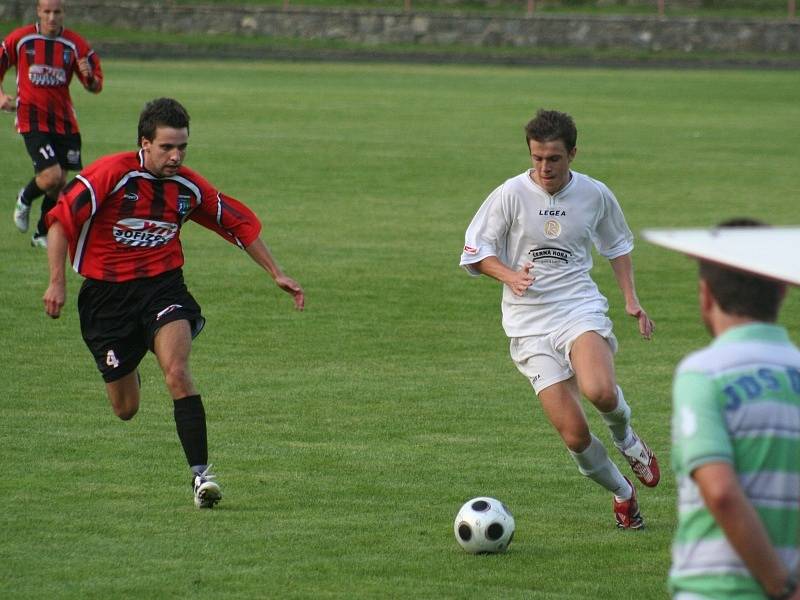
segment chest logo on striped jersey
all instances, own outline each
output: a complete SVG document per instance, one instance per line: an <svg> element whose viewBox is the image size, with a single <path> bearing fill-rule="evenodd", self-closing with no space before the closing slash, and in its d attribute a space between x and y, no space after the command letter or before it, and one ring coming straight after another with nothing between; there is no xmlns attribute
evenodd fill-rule
<svg viewBox="0 0 800 600"><path fill-rule="evenodd" d="M61 68L54 67L47 65L34 64L29 67L28 74L29 80L34 86L41 87L55 87L65 85L67 81L67 76L65 70Z"/></svg>
<svg viewBox="0 0 800 600"><path fill-rule="evenodd" d="M174 223L138 218L126 218L117 222L112 228L114 240L121 245L133 247L156 247L165 245L175 237L178 231L178 225Z"/></svg>
<svg viewBox="0 0 800 600"><path fill-rule="evenodd" d="M561 232L561 225L557 220L553 219L548 219L544 224L544 235L549 239L555 239L559 237Z"/></svg>

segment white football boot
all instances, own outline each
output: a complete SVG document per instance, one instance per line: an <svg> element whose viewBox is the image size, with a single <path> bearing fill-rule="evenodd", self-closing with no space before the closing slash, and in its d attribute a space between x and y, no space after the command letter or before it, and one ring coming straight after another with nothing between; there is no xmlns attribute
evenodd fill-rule
<svg viewBox="0 0 800 600"><path fill-rule="evenodd" d="M197 508L212 508L222 499L222 493L219 485L214 480L215 476L209 472L212 465L210 465L201 473L193 474L192 484L194 495L194 503Z"/></svg>
<svg viewBox="0 0 800 600"><path fill-rule="evenodd" d="M24 233L28 231L29 225L29 220L31 207L24 204L21 200L22 191L21 189L16 202L13 216L15 225L20 232Z"/></svg>

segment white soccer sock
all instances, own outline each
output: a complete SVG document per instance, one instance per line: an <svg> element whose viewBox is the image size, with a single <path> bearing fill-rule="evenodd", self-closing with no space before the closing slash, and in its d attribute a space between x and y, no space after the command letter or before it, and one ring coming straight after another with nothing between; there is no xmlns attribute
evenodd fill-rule
<svg viewBox="0 0 800 600"><path fill-rule="evenodd" d="M631 442L632 434L630 423L631 410L629 406L626 402L621 388L617 385L617 404L616 408L608 412L600 412L601 417L608 427L616 445L623 448Z"/></svg>
<svg viewBox="0 0 800 600"><path fill-rule="evenodd" d="M591 433L591 443L584 451L577 453L570 450L571 455L575 461L580 472L614 494L619 500L625 500L631 497L632 491L630 486L617 467L609 458L606 450L601 441Z"/></svg>

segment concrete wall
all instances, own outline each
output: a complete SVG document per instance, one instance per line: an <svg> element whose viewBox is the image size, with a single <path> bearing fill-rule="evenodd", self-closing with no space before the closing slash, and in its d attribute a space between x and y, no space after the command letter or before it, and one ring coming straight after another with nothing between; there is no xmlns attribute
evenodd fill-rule
<svg viewBox="0 0 800 600"><path fill-rule="evenodd" d="M68 22L97 24L150 31L208 34L222 33L290 38L340 40L371 44L402 43L443 45L454 44L500 47L570 47L584 49L630 48L639 50L767 52L793 54L800 53L800 22L783 20L737 20L616 16L564 16L536 15L532 18L465 14L409 13L393 10L349 10L257 7L177 6L169 3L91 0L70 0L68 6ZM6 0L0 7L0 18L34 19L33 0Z"/></svg>

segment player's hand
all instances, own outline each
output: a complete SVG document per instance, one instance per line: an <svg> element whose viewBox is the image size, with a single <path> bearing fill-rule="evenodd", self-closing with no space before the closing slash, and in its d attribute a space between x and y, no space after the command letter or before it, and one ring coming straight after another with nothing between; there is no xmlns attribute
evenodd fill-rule
<svg viewBox="0 0 800 600"><path fill-rule="evenodd" d="M65 302L65 284L51 282L48 287L44 295L43 300L46 314L52 318L55 319L59 318L61 310Z"/></svg>
<svg viewBox="0 0 800 600"><path fill-rule="evenodd" d="M84 78L88 80L92 78L92 70L91 66L87 57L83 57L78 59L77 65L79 71Z"/></svg>
<svg viewBox="0 0 800 600"><path fill-rule="evenodd" d="M789 595L789 600L800 600L800 586L798 586L798 587L795 591L790 597Z"/></svg>
<svg viewBox="0 0 800 600"><path fill-rule="evenodd" d="M304 309L304 304L305 300L304 296L304 292L301 286L295 281L289 277L284 275L281 275L275 279L275 283L282 289L293 296L295 308L301 311Z"/></svg>
<svg viewBox="0 0 800 600"><path fill-rule="evenodd" d="M15 112L16 105L14 97L7 95L4 93L0 93L0 110L7 112Z"/></svg>
<svg viewBox="0 0 800 600"><path fill-rule="evenodd" d="M640 333L643 338L647 340L651 339L653 333L655 329L654 323L641 306L637 304L638 305L626 306L626 310L627 314L637 319Z"/></svg>
<svg viewBox="0 0 800 600"><path fill-rule="evenodd" d="M518 271L514 271L513 274L506 283L511 289L516 296L523 296L529 287L533 284L535 277L531 272L534 266L534 262L528 262Z"/></svg>

